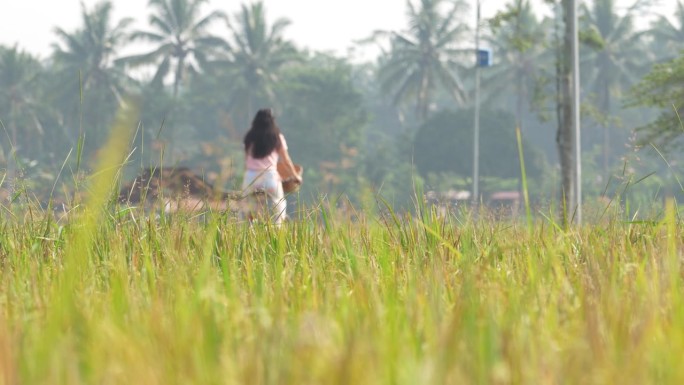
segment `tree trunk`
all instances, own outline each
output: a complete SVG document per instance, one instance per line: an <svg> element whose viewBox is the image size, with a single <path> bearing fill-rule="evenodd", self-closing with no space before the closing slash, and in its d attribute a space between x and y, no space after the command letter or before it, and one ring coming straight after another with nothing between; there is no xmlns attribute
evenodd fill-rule
<svg viewBox="0 0 684 385"><path fill-rule="evenodd" d="M557 74L559 81L560 92L557 112L559 116L559 125L557 133L557 141L561 170L561 212L564 222L568 223L573 215L575 198L575 171L574 134L572 107L572 41L571 24L569 18L571 14L572 0L562 0L563 15L564 23L563 45L558 59Z"/></svg>
<svg viewBox="0 0 684 385"><path fill-rule="evenodd" d="M185 57L184 55L180 57L179 57L177 65L176 72L174 78L174 82L173 99L176 100L178 95L180 86L183 80L183 74L185 62Z"/></svg>
<svg viewBox="0 0 684 385"><path fill-rule="evenodd" d="M243 125L243 129L245 129L249 130L251 127L251 120L252 114L256 113L252 111L253 98L252 93L252 89L248 89L247 94L247 107L245 113L245 124Z"/></svg>
<svg viewBox="0 0 684 385"><path fill-rule="evenodd" d="M602 90L603 88L602 104L603 112L607 118L603 128L603 180L605 184L609 180L610 170L611 145L610 134L610 128L611 122L610 118L611 114L610 95L610 86L606 78Z"/></svg>

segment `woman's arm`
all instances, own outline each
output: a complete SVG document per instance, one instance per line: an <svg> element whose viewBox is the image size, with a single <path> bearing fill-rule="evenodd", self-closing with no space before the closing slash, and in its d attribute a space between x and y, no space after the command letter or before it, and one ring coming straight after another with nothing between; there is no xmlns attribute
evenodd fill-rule
<svg viewBox="0 0 684 385"><path fill-rule="evenodd" d="M282 145L278 150L279 157L279 161L284 163L296 180L297 182L302 183L302 176L297 172L295 167L291 159L287 150Z"/></svg>

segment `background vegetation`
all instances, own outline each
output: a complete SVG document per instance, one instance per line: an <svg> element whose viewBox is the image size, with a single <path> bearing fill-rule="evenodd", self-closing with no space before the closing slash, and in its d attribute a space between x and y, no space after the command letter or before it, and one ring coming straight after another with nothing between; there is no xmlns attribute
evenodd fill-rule
<svg viewBox="0 0 684 385"><path fill-rule="evenodd" d="M131 30L130 20L112 20L110 2L83 11L82 26L74 31L56 29L54 53L41 59L16 47L0 47L0 117L2 129L3 198L0 221L0 384L379 384L681 384L684 379L684 286L682 282L682 229L675 200L661 198L683 194L676 162L682 124L676 111L682 101L684 7L680 4L674 18L656 18L651 28L637 31L632 19L649 8L647 2L621 9L611 0L600 0L583 7L583 114L587 205L585 226L567 227L556 218L553 198L558 197L558 162L553 142L558 126L558 69L562 23L559 3L547 2L552 17L542 18L526 1L515 1L485 25L485 37L494 50L495 66L483 70L482 167L484 195L528 185L536 209L528 221L502 220L484 208L446 213L423 204L423 191L469 188L472 114L472 31L466 26L465 3L435 0L406 3L411 22L403 31L380 31L361 44L380 44L385 50L375 63L362 63L324 53L303 51L284 38L287 20L268 21L263 4L246 4L236 15L227 15L201 0L150 0L149 24L141 30ZM188 166L227 189L239 185L242 157L241 138L256 107L274 106L294 156L306 169L306 182L291 221L280 227L262 223L246 224L226 213L164 214L110 204L121 166L126 177L155 164ZM65 218L34 206L52 196L79 197ZM520 181L515 126L522 131L528 181ZM134 42L145 42L139 54L121 55ZM350 200L358 210L339 207ZM89 195L75 194L85 185Z"/></svg>
<svg viewBox="0 0 684 385"><path fill-rule="evenodd" d="M310 202L325 194L344 194L358 204L369 190L387 197L400 208L410 208L415 182L427 182L426 190L468 189L472 182L473 32L468 3L452 0L424 0L405 3L409 24L401 31L379 31L358 44L382 47L380 56L373 63L301 49L285 37L290 21L269 19L267 7L260 3L244 4L236 14L227 14L203 0L151 0L145 26L135 30L131 19L113 20L111 1L82 10L81 26L73 30L55 29L53 54L42 58L16 47L0 47L0 114L3 130L0 163L6 168L5 195L12 195L22 178L44 202L55 185L57 194L71 194L81 173L91 169L96 150L102 145L116 110L125 96L136 95L141 107L141 124L131 144L127 178L148 165L188 166L215 183L219 175L230 175L221 185L226 189L238 187L242 162L241 139L256 108L273 106L292 149L294 159L305 166L307 182L301 198ZM582 49L582 104L584 182L588 200L621 192L626 180L648 176L649 182L627 190L625 197L644 203L660 203L664 194L677 194L678 162L677 148L682 127L676 112L681 99L684 6L680 2L669 17L652 15L645 23L651 4L642 0L626 7L611 0L597 0L581 7ZM550 1L535 8L526 0L514 0L491 20L483 20L482 41L493 51L493 67L483 69L482 172L484 196L520 185L514 127L522 128L533 201L540 202L559 198L557 148L559 96L557 67L561 61L563 21L560 3ZM662 151L670 164L665 163L657 151Z"/></svg>

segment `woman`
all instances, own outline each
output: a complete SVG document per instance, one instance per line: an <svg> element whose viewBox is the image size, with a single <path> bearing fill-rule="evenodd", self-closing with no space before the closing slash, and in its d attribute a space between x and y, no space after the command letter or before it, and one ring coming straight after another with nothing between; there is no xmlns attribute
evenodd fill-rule
<svg viewBox="0 0 684 385"><path fill-rule="evenodd" d="M280 225L286 216L286 204L280 175L277 170L277 163L282 161L294 176L297 182L301 183L301 176L296 171L287 151L287 144L277 125L270 109L262 109L257 112L251 127L244 138L245 162L246 169L243 184L243 191L248 194L258 190L264 190L273 204L275 223Z"/></svg>

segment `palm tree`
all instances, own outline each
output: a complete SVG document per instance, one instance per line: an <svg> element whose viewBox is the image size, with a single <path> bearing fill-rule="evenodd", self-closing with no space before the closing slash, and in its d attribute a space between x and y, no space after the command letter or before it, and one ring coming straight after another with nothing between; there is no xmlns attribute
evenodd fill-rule
<svg viewBox="0 0 684 385"><path fill-rule="evenodd" d="M483 84L483 89L487 91L487 95L490 100L504 97L511 94L504 91L513 91L516 105L516 116L517 124L521 129L524 105L532 105L543 76L547 75L549 65L548 58L544 49L547 44L547 32L551 28L545 23L539 22L528 0L517 0L508 5L506 10L500 13L490 23L493 36L484 38L492 47L498 63L489 70Z"/></svg>
<svg viewBox="0 0 684 385"><path fill-rule="evenodd" d="M231 83L232 93L231 104L233 108L246 112L248 120L251 115L255 98L262 97L270 104L274 103L276 98L275 87L280 80L280 72L287 64L299 61L301 57L293 44L284 38L283 33L290 24L289 20L281 18L269 26L266 20L266 13L262 1L249 5L242 5L241 9L228 24L231 34L230 46L227 62L221 63L223 68L227 69L228 78Z"/></svg>
<svg viewBox="0 0 684 385"><path fill-rule="evenodd" d="M91 11L82 6L82 26L71 33L59 28L54 29L59 41L53 45L54 52L52 57L54 76L50 87L53 91L51 96L57 109L61 115L63 135L68 141L78 137L81 141L85 136L85 132L89 132L96 143L104 136L117 109L122 102L128 86L133 83L122 66L115 63L119 49L127 42L128 28L133 19L126 18L114 23L112 19L112 2L104 1L95 5Z"/></svg>
<svg viewBox="0 0 684 385"><path fill-rule="evenodd" d="M595 0L592 9L583 4L582 11L589 28L595 36L596 43L590 53L583 71L588 74L588 79L591 91L596 95L599 110L606 116L611 116L614 108L613 100L622 96L623 92L627 90L640 79L644 71L644 65L650 62L647 52L642 43L641 35L634 30L634 15L644 3L638 1L632 5L623 16L619 15L615 0ZM607 176L610 158L610 124L604 124L603 134L603 162L604 176Z"/></svg>
<svg viewBox="0 0 684 385"><path fill-rule="evenodd" d="M674 15L675 19L674 23L667 17L661 15L651 26L650 34L653 38L653 43L662 53L658 56L665 60L670 60L679 56L681 50L684 49L684 2L678 1L676 5L676 10Z"/></svg>
<svg viewBox="0 0 684 385"><path fill-rule="evenodd" d="M465 40L468 29L467 24L459 21L468 10L466 3L460 0L420 0L417 5L411 0L407 0L409 26L408 30L400 32L380 31L371 39L390 38L390 52L381 59L379 74L382 92L393 95L393 104L398 105L409 100L414 100L419 118L423 120L427 117L428 111L438 89L443 87L457 102L464 103L466 98L463 83L458 73L463 69L464 57L473 50L464 50L457 45ZM446 13L442 13L444 5L451 5Z"/></svg>
<svg viewBox="0 0 684 385"><path fill-rule="evenodd" d="M125 42L127 35L127 29L133 21L129 18L122 19L112 27L112 1L104 1L97 4L90 13L82 4L82 16L83 28L71 33L56 27L55 32L61 42L53 44L54 51L53 58L58 69L65 77L69 81L80 74L80 86L82 91L93 89L99 92L108 92L120 102L124 89L125 82L128 78L124 72L123 68L114 64L116 55ZM73 92L73 87L68 87L67 92Z"/></svg>
<svg viewBox="0 0 684 385"><path fill-rule="evenodd" d="M148 19L152 31L135 31L130 37L132 41L145 41L156 45L153 51L144 54L131 56L121 60L132 66L154 64L158 66L153 80L153 84L161 84L166 76L173 70L174 98L178 95L179 88L186 72L198 72L201 65L207 62L209 55L218 48L227 46L225 41L219 37L209 34L208 29L215 21L227 19L225 13L215 10L205 16L201 16L202 7L208 0L149 0L149 6L154 10Z"/></svg>
<svg viewBox="0 0 684 385"><path fill-rule="evenodd" d="M21 51L16 46L10 49L0 48L0 118L6 126L9 132L12 145L20 148L26 145L34 150L38 148L34 145L42 142L37 138L44 134L44 127L39 116L46 110L40 99L40 95L42 67L39 61L30 55Z"/></svg>

